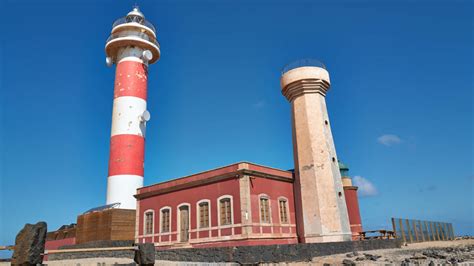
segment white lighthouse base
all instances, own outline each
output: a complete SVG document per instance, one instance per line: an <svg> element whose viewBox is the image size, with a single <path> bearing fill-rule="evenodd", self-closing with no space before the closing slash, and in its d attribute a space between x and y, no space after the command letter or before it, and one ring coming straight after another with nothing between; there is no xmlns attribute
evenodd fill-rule
<svg viewBox="0 0 474 266"><path fill-rule="evenodd" d="M116 203L120 203L120 209L136 209L136 199L132 196L137 193L136 190L143 186L143 177L136 175L115 175L113 176L108 176L107 197L106 203L109 204Z"/></svg>

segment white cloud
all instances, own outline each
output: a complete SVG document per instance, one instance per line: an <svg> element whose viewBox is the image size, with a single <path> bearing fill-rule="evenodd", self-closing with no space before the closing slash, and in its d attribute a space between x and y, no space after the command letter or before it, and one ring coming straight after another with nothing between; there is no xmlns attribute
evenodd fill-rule
<svg viewBox="0 0 474 266"><path fill-rule="evenodd" d="M360 196L374 196L378 194L378 191L374 184L372 183L368 180L360 176L355 176L354 175L353 180L354 185L358 187L358 192Z"/></svg>
<svg viewBox="0 0 474 266"><path fill-rule="evenodd" d="M391 146L393 145L400 144L402 141L400 137L396 135L392 134L385 134L377 138L377 141L381 144L387 146Z"/></svg>
<svg viewBox="0 0 474 266"><path fill-rule="evenodd" d="M264 108L266 106L266 102L263 100L261 100L253 104L253 107L259 109Z"/></svg>

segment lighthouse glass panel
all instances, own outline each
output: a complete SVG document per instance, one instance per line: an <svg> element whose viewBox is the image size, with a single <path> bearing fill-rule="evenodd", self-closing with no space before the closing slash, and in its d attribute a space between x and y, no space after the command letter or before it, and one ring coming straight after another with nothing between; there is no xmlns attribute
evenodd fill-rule
<svg viewBox="0 0 474 266"><path fill-rule="evenodd" d="M145 215L145 234L150 235L148 234L153 234L153 212L147 212Z"/></svg>
<svg viewBox="0 0 474 266"><path fill-rule="evenodd" d="M220 200L220 224L223 225L227 225L232 224L231 211L231 202L230 198L225 198Z"/></svg>
<svg viewBox="0 0 474 266"><path fill-rule="evenodd" d="M209 203L207 202L203 202L199 204L199 227L202 228L208 228L209 226Z"/></svg>

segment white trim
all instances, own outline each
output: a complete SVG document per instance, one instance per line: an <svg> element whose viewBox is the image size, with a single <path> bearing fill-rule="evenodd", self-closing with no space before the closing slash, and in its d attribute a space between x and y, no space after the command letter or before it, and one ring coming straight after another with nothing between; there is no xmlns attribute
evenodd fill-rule
<svg viewBox="0 0 474 266"><path fill-rule="evenodd" d="M282 226L283 225L291 224L291 220L289 206L289 199L287 197L281 196L279 197L278 198L278 208L279 222ZM282 222L281 215L280 204L280 200L284 200L286 203L285 202L286 208L287 222L285 223Z"/></svg>
<svg viewBox="0 0 474 266"><path fill-rule="evenodd" d="M169 206L165 206L161 208L160 207L159 214L160 212L159 218L160 216L159 224L159 228L160 236L163 235L171 234L172 230L172 208ZM162 217L163 210L165 210L168 209L170 214L169 215L169 231L167 232L163 232ZM171 236L170 239L171 241ZM160 241L161 243L161 238Z"/></svg>
<svg viewBox="0 0 474 266"><path fill-rule="evenodd" d="M139 243L139 239L138 238L139 234L140 220L140 203L138 199L136 202L135 223L135 243Z"/></svg>
<svg viewBox="0 0 474 266"><path fill-rule="evenodd" d="M232 226L234 222L233 212L234 214L233 205L233 196L231 195L223 195L217 198L217 209L218 223L218 227L219 229L224 228L232 227ZM230 200L231 212L231 220L230 224L223 225L221 224L220 213L221 208L220 203L221 200L226 198L229 198ZM219 237L220 235L220 229L219 231Z"/></svg>
<svg viewBox="0 0 474 266"><path fill-rule="evenodd" d="M248 236L236 235L220 237L214 237L209 239L207 238L195 239L191 240L186 244L203 244L217 242L237 240L249 240L268 239L272 239L276 240L280 239L297 238L297 235L294 233L284 233L275 235L270 233L265 233L263 234L254 235ZM155 242L154 245L157 246L171 246L177 244L177 248L192 247L190 246L182 246L183 242L175 241L170 242Z"/></svg>
<svg viewBox="0 0 474 266"><path fill-rule="evenodd" d="M212 227L212 221L211 200L207 199L201 199L203 200L199 200L196 204L196 219L197 223L196 225L196 229L200 231L206 231L210 228ZM204 203L204 202L208 203L208 221L209 223L207 227L200 227L200 203Z"/></svg>
<svg viewBox="0 0 474 266"><path fill-rule="evenodd" d="M177 206L177 242L182 243L187 243L190 241L191 235L191 204L187 203L182 203ZM187 241L181 241L181 234L180 227L181 225L180 208L184 206L187 206L188 208L188 220L189 218L188 225L188 236Z"/></svg>
<svg viewBox="0 0 474 266"><path fill-rule="evenodd" d="M146 63L141 59L142 53L144 49L139 47L136 47L127 46L119 48L116 54L115 61L117 65L125 61L132 61L144 64Z"/></svg>
<svg viewBox="0 0 474 266"><path fill-rule="evenodd" d="M155 211L152 209L147 209L147 210L143 212L143 222L144 220L143 227L143 233L144 237L152 237L154 236L155 228ZM146 232L147 222L146 217L147 213L152 213L152 232L151 234L147 234ZM153 238L152 241L153 242L154 242Z"/></svg>
<svg viewBox="0 0 474 266"><path fill-rule="evenodd" d="M117 63L119 63L127 61L131 61L140 63L145 64L145 62L141 59L134 56L127 56L120 59L121 60Z"/></svg>
<svg viewBox="0 0 474 266"><path fill-rule="evenodd" d="M269 225L273 224L272 221L272 215L271 202L271 198L266 194L263 193L258 195L258 199L259 207L258 211L259 215L259 221L261 225ZM261 210L261 199L264 198L268 200L268 210L269 222L264 222L262 221Z"/></svg>
<svg viewBox="0 0 474 266"><path fill-rule="evenodd" d="M265 226L270 226L289 227L296 227L296 224L265 224ZM173 231L169 233L156 233L152 236L161 236L177 234L177 231ZM218 230L224 228L228 228L231 226L222 227L216 226L209 229L212 230ZM238 224L233 224L232 227L234 228L243 227L244 225L240 223ZM252 223L251 226L259 226L262 224L258 223ZM192 232L196 232L200 231L200 230L194 229L189 231ZM141 235L138 236L139 238L146 237L148 236ZM207 231L207 227L206 230L201 230L202 231ZM264 235L267 234L269 233L264 233ZM276 233L277 235L280 233ZM211 238L215 238L217 237L213 237ZM203 239L205 238L200 238Z"/></svg>

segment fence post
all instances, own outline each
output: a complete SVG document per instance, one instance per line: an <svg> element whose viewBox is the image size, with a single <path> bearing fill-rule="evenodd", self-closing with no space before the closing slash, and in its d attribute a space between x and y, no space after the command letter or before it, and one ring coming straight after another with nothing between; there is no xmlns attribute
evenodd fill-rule
<svg viewBox="0 0 474 266"><path fill-rule="evenodd" d="M450 225L450 229L453 240L455 239L455 236L453 226L451 222Z"/></svg>
<svg viewBox="0 0 474 266"><path fill-rule="evenodd" d="M397 233L395 221L395 218L391 218L392 224L392 228L396 238L397 238L398 233L397 235Z"/></svg>
<svg viewBox="0 0 474 266"><path fill-rule="evenodd" d="M440 223L441 228L443 235L443 240L447 241L445 240L447 240L447 236L444 228L444 223Z"/></svg>
<svg viewBox="0 0 474 266"><path fill-rule="evenodd" d="M450 234L448 230L448 226L447 223L444 223L444 229L446 236L446 240L451 240Z"/></svg>
<svg viewBox="0 0 474 266"><path fill-rule="evenodd" d="M424 230L423 225L422 227L421 221L418 221L419 226L421 234L422 239L423 243L425 241Z"/></svg>
<svg viewBox="0 0 474 266"><path fill-rule="evenodd" d="M445 223L442 223L443 232L445 236L445 240L449 240L445 227Z"/></svg>
<svg viewBox="0 0 474 266"><path fill-rule="evenodd" d="M405 232L403 226L402 219L399 219L400 230L401 232L402 238L404 242L408 242L406 240L406 237Z"/></svg>
<svg viewBox="0 0 474 266"><path fill-rule="evenodd" d="M424 221L424 227L426 230L427 237L427 241L431 241L431 239L429 229L426 221Z"/></svg>
<svg viewBox="0 0 474 266"><path fill-rule="evenodd" d="M418 233L417 222L416 220L412 220L412 225L415 235L416 242L419 242L419 237Z"/></svg>
<svg viewBox="0 0 474 266"><path fill-rule="evenodd" d="M433 226L433 222L430 222L430 228L431 226L434 241L440 240L438 238L438 236L437 231L434 225Z"/></svg>
<svg viewBox="0 0 474 266"><path fill-rule="evenodd" d="M410 241L411 244L413 242L413 238L412 234L411 230L412 231L410 227L410 224L408 219L406 219L407 228L408 234Z"/></svg>
<svg viewBox="0 0 474 266"><path fill-rule="evenodd" d="M444 240L443 232L441 230L441 226L439 226L439 222L436 222L436 229L438 229L438 236L440 241Z"/></svg>

